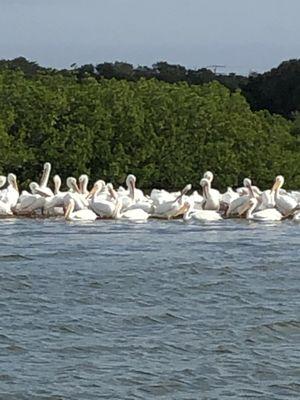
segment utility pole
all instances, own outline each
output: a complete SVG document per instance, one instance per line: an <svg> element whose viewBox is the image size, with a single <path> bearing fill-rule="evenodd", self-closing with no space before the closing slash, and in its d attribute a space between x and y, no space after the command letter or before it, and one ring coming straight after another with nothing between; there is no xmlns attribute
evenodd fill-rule
<svg viewBox="0 0 300 400"><path fill-rule="evenodd" d="M210 65L206 67L208 68L212 68L212 69L215 75L217 73L217 69L220 68L226 68L226 66L224 65L219 65L213 64L215 65Z"/></svg>

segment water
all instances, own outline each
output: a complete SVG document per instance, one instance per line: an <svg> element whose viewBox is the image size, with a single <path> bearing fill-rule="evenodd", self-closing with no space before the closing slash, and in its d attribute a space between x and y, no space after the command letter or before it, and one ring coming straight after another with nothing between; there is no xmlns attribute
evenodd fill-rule
<svg viewBox="0 0 300 400"><path fill-rule="evenodd" d="M273 224L261 224L229 220L218 223L188 225L180 221L149 221L140 225L126 222L100 221L93 223L66 223L62 221L17 219L0 221L1 242L0 255L0 399L60 400L121 399L300 399L300 252L300 226L290 221Z"/></svg>

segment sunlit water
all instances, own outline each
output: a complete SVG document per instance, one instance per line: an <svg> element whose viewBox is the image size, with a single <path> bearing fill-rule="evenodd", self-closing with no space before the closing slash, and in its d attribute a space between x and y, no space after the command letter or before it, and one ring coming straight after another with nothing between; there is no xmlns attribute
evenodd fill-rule
<svg viewBox="0 0 300 400"><path fill-rule="evenodd" d="M91 223L67 223L61 220L0 220L1 247L0 252L0 399L58 400L123 399L300 399L300 225L289 221L273 224L261 224L230 220L207 224L186 224L181 221L151 221L141 224L106 221Z"/></svg>

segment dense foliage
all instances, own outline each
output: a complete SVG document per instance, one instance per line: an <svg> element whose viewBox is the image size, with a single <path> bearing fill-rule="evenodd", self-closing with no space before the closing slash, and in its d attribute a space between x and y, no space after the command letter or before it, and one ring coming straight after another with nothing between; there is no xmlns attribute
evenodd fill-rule
<svg viewBox="0 0 300 400"><path fill-rule="evenodd" d="M0 60L0 70L10 69L11 70L21 70L27 77L31 78L38 74L43 73L49 75L59 74L65 76L75 76L79 82L88 77L92 77L98 80L104 79L114 79L121 80L136 81L141 78L148 79L157 79L164 82L173 83L186 82L191 85L200 85L214 81L218 81L232 91L241 89L241 93L245 96L252 109L256 111L265 109L273 113L279 114L291 119L295 119L295 113L300 112L300 60L295 59L283 62L276 68L262 74L252 72L248 77L231 73L227 74L217 73L217 69L224 66L209 66L212 68L189 69L179 65L170 64L164 61L158 62L154 64L150 67L146 66L139 66L135 67L131 64L124 62L106 62L94 65L92 64L86 64L79 66L72 64L69 69L57 70L40 66L36 62L27 60L23 57L19 57L12 60Z"/></svg>
<svg viewBox="0 0 300 400"><path fill-rule="evenodd" d="M253 110L257 110L266 109L273 113L277 113L289 118L293 117L293 113L300 111L300 60L291 60L282 63L277 67L263 74L258 74L250 77L247 83L242 85L243 92L250 104Z"/></svg>
<svg viewBox="0 0 300 400"><path fill-rule="evenodd" d="M4 68L0 73L0 173L15 172L22 183L27 184L29 180L37 177L45 160L53 163L54 171L64 177L84 173L90 174L92 180L103 178L116 184L123 183L126 175L131 172L137 176L139 186L146 188L155 187L178 188L190 182L198 188L202 173L208 169L214 171L218 188L240 184L243 178L248 176L261 186L269 186L277 174L282 173L287 179L287 187L300 187L300 156L297 129L292 123L277 115L273 116L266 111L252 112L248 104L239 91L233 92L217 82L200 85L190 85L186 82L168 83L153 79L142 78L137 81L97 78L83 75L79 82L76 74L62 74L41 70L29 76L20 71Z"/></svg>

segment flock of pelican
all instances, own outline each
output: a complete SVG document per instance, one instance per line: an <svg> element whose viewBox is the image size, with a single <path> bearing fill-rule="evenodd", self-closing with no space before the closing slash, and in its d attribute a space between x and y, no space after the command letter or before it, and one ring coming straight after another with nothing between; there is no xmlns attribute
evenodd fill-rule
<svg viewBox="0 0 300 400"><path fill-rule="evenodd" d="M88 189L88 175L81 175L77 181L73 176L66 179L67 191L60 191L61 180L58 174L53 177L53 190L48 186L51 169L51 164L47 162L44 167L40 182L31 182L29 186L31 192L25 191L19 193L16 176L11 172L7 177L0 175L0 216L62 216L67 220L77 220L92 221L98 219L121 219L137 221L145 221L150 217L166 219L181 218L185 221L197 220L202 221L216 221L231 217L244 218L257 221L277 221L288 218L300 222L300 191L287 192L282 188L285 179L281 176L277 176L271 189L263 191L254 186L249 178L244 179L243 186L235 190L228 188L226 192L222 194L217 190L212 188L213 173L209 171L205 172L200 182L201 194L196 191L188 195L192 188L189 183L179 192L170 192L163 190L153 189L149 195L145 195L142 190L136 188L136 177L131 174L127 176L126 183L127 188L119 187L116 191L112 184L99 180L95 182L91 190Z"/></svg>

